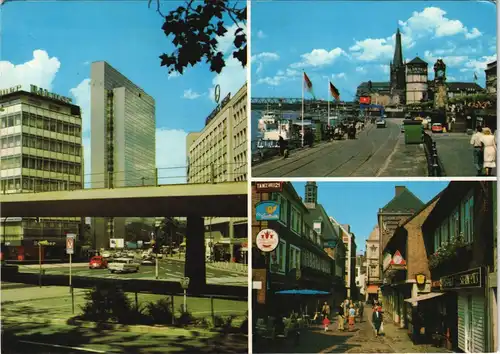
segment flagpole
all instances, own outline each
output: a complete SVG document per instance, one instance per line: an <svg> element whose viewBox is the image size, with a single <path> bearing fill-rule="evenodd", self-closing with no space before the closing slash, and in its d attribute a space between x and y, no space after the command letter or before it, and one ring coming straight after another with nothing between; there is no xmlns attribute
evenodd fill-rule
<svg viewBox="0 0 500 354"><path fill-rule="evenodd" d="M330 94L330 81L328 80L327 94L328 104L328 127L330 124L330 102L329 98Z"/></svg>
<svg viewBox="0 0 500 354"><path fill-rule="evenodd" d="M301 146L304 147L304 92L305 86L305 71L303 72L302 91L302 129Z"/></svg>

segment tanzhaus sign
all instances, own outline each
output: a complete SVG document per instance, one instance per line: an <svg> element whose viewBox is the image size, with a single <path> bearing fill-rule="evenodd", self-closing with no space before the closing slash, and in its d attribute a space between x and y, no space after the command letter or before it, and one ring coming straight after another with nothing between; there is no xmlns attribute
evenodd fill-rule
<svg viewBox="0 0 500 354"><path fill-rule="evenodd" d="M41 88L38 87L34 85L30 85L31 89L31 93L41 96L46 97L60 101L67 103L72 103L72 99L67 97L62 96L54 93L52 93L45 89Z"/></svg>
<svg viewBox="0 0 500 354"><path fill-rule="evenodd" d="M484 283L484 272L482 267L481 267L462 272L446 276L440 278L441 289L445 290L448 289L477 288L483 287Z"/></svg>

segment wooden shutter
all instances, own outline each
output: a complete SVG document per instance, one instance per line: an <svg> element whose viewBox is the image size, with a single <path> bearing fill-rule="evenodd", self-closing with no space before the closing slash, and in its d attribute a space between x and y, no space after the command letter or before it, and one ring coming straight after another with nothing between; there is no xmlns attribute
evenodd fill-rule
<svg viewBox="0 0 500 354"><path fill-rule="evenodd" d="M485 301L484 296L476 296L476 295L472 297L472 321L473 325L472 332L473 341L472 348L473 352L478 353L485 352L485 338L486 334L485 327L485 318L484 314L485 310Z"/></svg>
<svg viewBox="0 0 500 354"><path fill-rule="evenodd" d="M465 352L466 348L465 347L465 314L466 304L467 298L464 296L460 296L459 294L458 299L458 347Z"/></svg>

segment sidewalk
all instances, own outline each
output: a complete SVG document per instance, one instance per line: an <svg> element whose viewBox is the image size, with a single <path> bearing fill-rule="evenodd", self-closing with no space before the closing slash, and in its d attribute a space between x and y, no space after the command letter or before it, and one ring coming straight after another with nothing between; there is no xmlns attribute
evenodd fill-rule
<svg viewBox="0 0 500 354"><path fill-rule="evenodd" d="M390 155L385 164L379 172L376 177L412 176L419 177L425 177L428 175L427 162L425 151L423 144L405 144L404 135L401 135L392 154Z"/></svg>

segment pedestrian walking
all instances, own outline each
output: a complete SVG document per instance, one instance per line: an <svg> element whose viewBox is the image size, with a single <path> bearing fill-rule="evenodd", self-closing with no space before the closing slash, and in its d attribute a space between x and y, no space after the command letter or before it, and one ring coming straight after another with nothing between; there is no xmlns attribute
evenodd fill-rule
<svg viewBox="0 0 500 354"><path fill-rule="evenodd" d="M344 313L345 315L344 308L344 302L342 302L339 307L338 310L338 329L339 331L343 331L345 330L344 325Z"/></svg>
<svg viewBox="0 0 500 354"><path fill-rule="evenodd" d="M353 305L350 305L349 314L349 331L354 331L355 319L356 312Z"/></svg>
<svg viewBox="0 0 500 354"><path fill-rule="evenodd" d="M344 326L346 326L348 325L349 309L349 301L347 298L344 303Z"/></svg>
<svg viewBox="0 0 500 354"><path fill-rule="evenodd" d="M374 311L372 315L372 323L374 327L376 337L378 337L381 327L383 319L382 316L381 311L381 307L377 306Z"/></svg>
<svg viewBox="0 0 500 354"><path fill-rule="evenodd" d="M329 316L325 316L324 320L323 318L323 324L325 333L327 330L328 332L328 328L330 324L330 321L328 317Z"/></svg>
<svg viewBox="0 0 500 354"><path fill-rule="evenodd" d="M479 124L476 128L476 132L472 135L470 143L473 147L474 166L475 166L477 172L477 176L481 176L483 173L483 148L481 138L483 136L482 129L483 129Z"/></svg>
<svg viewBox="0 0 500 354"><path fill-rule="evenodd" d="M323 306L322 309L322 313L323 317L329 317L330 315L330 307L326 301L325 301Z"/></svg>
<svg viewBox="0 0 500 354"><path fill-rule="evenodd" d="M362 301L359 301L359 312L360 324L363 320L364 306L364 305Z"/></svg>
<svg viewBox="0 0 500 354"><path fill-rule="evenodd" d="M485 127L482 132L481 141L483 148L483 166L485 170L485 176L491 176L492 169L496 167L496 151L497 149L496 144L495 137L492 133L490 128Z"/></svg>

